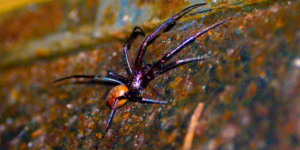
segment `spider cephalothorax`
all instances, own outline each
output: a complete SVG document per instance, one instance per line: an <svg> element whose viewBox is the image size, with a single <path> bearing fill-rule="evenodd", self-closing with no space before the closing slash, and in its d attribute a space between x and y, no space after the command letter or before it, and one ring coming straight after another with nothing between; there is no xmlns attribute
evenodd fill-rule
<svg viewBox="0 0 300 150"><path fill-rule="evenodd" d="M205 55L176 61L165 65L166 62L170 59L188 44L195 40L195 39L208 31L213 28L222 24L226 22L231 19L221 21L216 23L201 30L192 36L188 38L182 43L174 49L166 54L158 61L154 65L146 64L142 64L143 57L145 53L148 42L154 39L158 32L167 27L183 15L192 9L207 4L205 3L201 3L186 8L172 17L166 21L144 40L139 50L138 54L136 58L135 65L134 69L132 69L130 61L128 58L128 50L133 39L139 34L144 34L143 30L139 27L135 27L131 35L127 41L124 45L123 50L124 54L125 66L127 70L130 77L128 78L122 76L112 72L108 71L107 77L94 75L75 75L59 79L53 82L56 82L71 78L88 78L100 81L108 82L118 84L109 93L106 100L108 106L112 109L101 138L96 147L97 150L106 133L108 129L116 109L124 105L128 101L132 101L146 103L164 104L168 101L160 101L144 98L140 96L142 91L146 88L149 83L159 75L164 73L181 65L192 62L204 60L210 57Z"/></svg>

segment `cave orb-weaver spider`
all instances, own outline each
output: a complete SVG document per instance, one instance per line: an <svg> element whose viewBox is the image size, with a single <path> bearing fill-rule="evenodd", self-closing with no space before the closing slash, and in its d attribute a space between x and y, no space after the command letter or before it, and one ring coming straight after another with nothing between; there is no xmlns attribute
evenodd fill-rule
<svg viewBox="0 0 300 150"><path fill-rule="evenodd" d="M74 75L55 80L54 82L58 82L66 79L75 78L87 78L105 82L119 84L112 89L111 89L106 99L107 105L112 109L108 119L106 123L105 128L99 141L94 148L98 149L110 125L114 115L117 109L124 105L128 100L138 102L144 103L165 104L168 102L166 101L159 101L145 98L141 97L141 93L147 86L150 82L158 76L181 65L192 62L204 60L211 57L205 55L176 61L165 65L165 63L187 45L203 34L216 27L230 20L231 18L226 20L220 21L201 30L192 36L188 38L178 46L174 49L166 54L159 60L153 65L149 64L142 64L143 57L145 53L148 42L153 40L158 32L164 29L175 22L179 18L183 15L190 11L190 10L203 5L206 5L206 3L201 3L190 6L184 9L170 18L166 21L144 40L139 50L135 63L135 67L134 70L131 66L130 60L128 58L128 50L133 39L139 34L145 35L144 31L139 27L135 27L129 38L125 43L123 47L125 66L130 76L129 78L117 74L109 70L107 77L95 75Z"/></svg>

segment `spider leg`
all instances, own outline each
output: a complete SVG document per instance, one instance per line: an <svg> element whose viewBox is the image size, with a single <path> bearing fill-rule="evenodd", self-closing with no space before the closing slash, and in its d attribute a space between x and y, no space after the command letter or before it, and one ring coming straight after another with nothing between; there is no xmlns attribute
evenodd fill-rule
<svg viewBox="0 0 300 150"><path fill-rule="evenodd" d="M95 75L73 75L71 76L70 76L58 79L54 81L53 82L53 83L62 81L63 80L74 78L86 78L93 79L106 82L121 84L125 85L125 83L122 83L124 82L117 80L119 79L115 79L108 77L101 76Z"/></svg>
<svg viewBox="0 0 300 150"><path fill-rule="evenodd" d="M108 71L107 77L112 78L116 80L118 80L126 84L128 83L128 79L125 77L121 75L115 73L111 71Z"/></svg>
<svg viewBox="0 0 300 150"><path fill-rule="evenodd" d="M146 103L161 104L165 104L169 102L167 101L161 101L150 99L148 99L140 97L130 97L132 98L128 100L135 101L141 103Z"/></svg>
<svg viewBox="0 0 300 150"><path fill-rule="evenodd" d="M173 23L174 23L174 21L181 17L181 16L185 14L192 9L193 9L200 6L205 5L207 4L205 3L201 3L199 4L193 5L189 7L186 8L180 12L170 18L166 21L159 27L150 35L145 39L140 48L135 62L135 69L140 70L141 70L141 66L142 60L146 50L146 45L147 47L148 42L152 40L158 32L167 26Z"/></svg>
<svg viewBox="0 0 300 150"><path fill-rule="evenodd" d="M207 32L211 29L216 27L230 20L232 18L225 20L224 20L207 27L202 30L198 32L194 35L188 38L182 43L173 50L165 55L158 61L157 61L149 71L148 74L149 76L154 77L155 73L156 70L162 66L177 53L188 44L190 43L203 34Z"/></svg>
<svg viewBox="0 0 300 150"><path fill-rule="evenodd" d="M155 71L155 76L161 74L162 74L168 71L180 66L181 65L188 63L195 62L195 61L199 61L211 58L211 57L206 55L204 56L200 56L192 58L188 58L183 60L179 60L171 63Z"/></svg>
<svg viewBox="0 0 300 150"><path fill-rule="evenodd" d="M101 138L95 147L96 150L98 149L101 143L104 138L106 133L109 128L115 112L116 112L117 107L116 107L119 100L122 99L126 98L126 96L120 96L122 97L117 97L113 104L111 112L105 126L105 128L101 136Z"/></svg>
<svg viewBox="0 0 300 150"><path fill-rule="evenodd" d="M136 26L135 26L132 33L131 34L129 38L126 42L123 47L124 57L123 57L125 62L125 66L130 76L132 73L132 71L131 64L128 57L128 50L130 47L130 45L133 39L139 34L143 35L144 37L145 33L144 32L140 27Z"/></svg>
<svg viewBox="0 0 300 150"><path fill-rule="evenodd" d="M139 102L144 103L148 103L161 104L165 104L169 102L167 101L162 101L154 100L150 99L142 98L143 99Z"/></svg>

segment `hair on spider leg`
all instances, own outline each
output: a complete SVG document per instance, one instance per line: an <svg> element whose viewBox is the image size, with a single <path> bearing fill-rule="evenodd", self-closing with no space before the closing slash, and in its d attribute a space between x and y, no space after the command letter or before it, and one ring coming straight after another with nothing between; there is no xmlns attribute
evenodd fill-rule
<svg viewBox="0 0 300 150"><path fill-rule="evenodd" d="M150 64L143 64L143 58L146 51L147 45L157 37L158 33L169 27L171 25L179 18L188 12L193 9L207 4L205 3L200 3L188 7L184 9L170 18L159 26L156 30L146 37L141 46L139 50L133 68L131 62L128 58L128 50L132 41L133 41L140 32L144 33L140 27L134 27L133 31L128 39L125 43L123 47L124 58L125 66L128 72L129 77L125 77L121 75L115 73L111 71L108 71L107 76L91 75L74 75L55 80L54 82L57 82L68 79L75 79L79 78L92 79L98 81L116 84L116 86L111 89L107 95L106 101L107 105L111 108L111 111L107 121L106 122L105 128L98 143L95 145L95 149L98 149L101 143L104 139L106 133L109 128L114 115L117 109L121 107L127 103L125 102L132 101L141 103L162 104L167 104L168 101L149 99L141 96L143 91L148 85L148 84L158 76L168 71L178 67L185 64L198 61L203 61L212 57L205 55L179 60L166 64L168 61L187 45L192 42L197 38L212 29L223 24L231 19L223 20L204 28L200 30L196 33L186 39L174 49L168 52L160 59L156 63Z"/></svg>

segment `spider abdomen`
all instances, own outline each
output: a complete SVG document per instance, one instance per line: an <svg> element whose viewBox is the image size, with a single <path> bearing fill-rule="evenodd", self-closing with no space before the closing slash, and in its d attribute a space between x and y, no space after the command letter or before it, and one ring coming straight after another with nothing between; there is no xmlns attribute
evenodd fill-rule
<svg viewBox="0 0 300 150"><path fill-rule="evenodd" d="M124 85L119 85L110 90L110 92L109 92L106 100L107 104L110 108L112 108L115 101L117 97L124 96L125 93L129 91L129 89ZM117 106L116 107L118 108L124 105L125 105L125 103L129 100L127 99L122 99L117 102Z"/></svg>

